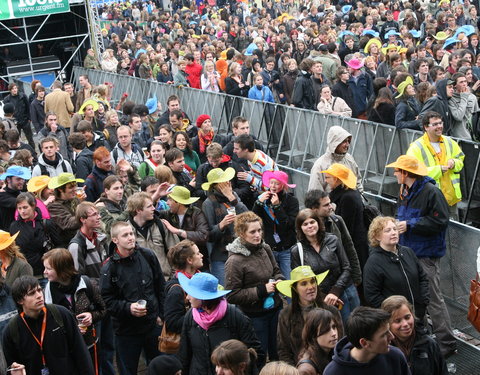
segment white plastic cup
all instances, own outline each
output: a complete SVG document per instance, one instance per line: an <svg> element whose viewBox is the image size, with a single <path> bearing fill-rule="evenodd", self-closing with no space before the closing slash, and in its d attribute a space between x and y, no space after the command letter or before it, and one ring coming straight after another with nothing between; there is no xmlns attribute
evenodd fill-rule
<svg viewBox="0 0 480 375"><path fill-rule="evenodd" d="M227 210L227 214L229 214L236 215L236 211L235 207L228 207Z"/></svg>
<svg viewBox="0 0 480 375"><path fill-rule="evenodd" d="M146 308L147 302L146 300L141 299L137 301L137 304L140 306L138 307L145 308Z"/></svg>

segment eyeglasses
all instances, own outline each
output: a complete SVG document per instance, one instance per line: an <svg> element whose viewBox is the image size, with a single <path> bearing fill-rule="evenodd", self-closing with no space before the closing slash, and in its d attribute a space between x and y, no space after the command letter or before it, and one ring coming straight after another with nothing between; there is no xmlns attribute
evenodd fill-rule
<svg viewBox="0 0 480 375"><path fill-rule="evenodd" d="M428 124L427 128L428 127L434 127L438 126L443 125L443 121L439 121L432 123Z"/></svg>

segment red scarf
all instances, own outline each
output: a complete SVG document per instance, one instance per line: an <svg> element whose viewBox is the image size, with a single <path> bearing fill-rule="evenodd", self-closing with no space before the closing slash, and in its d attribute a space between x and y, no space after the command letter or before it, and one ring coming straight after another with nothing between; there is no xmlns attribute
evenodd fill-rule
<svg viewBox="0 0 480 375"><path fill-rule="evenodd" d="M175 278L178 278L178 274L180 273L187 277L189 279L191 279L192 278L194 274L199 273L200 271L197 270L197 271L193 274L187 273L189 272L177 270L175 273Z"/></svg>
<svg viewBox="0 0 480 375"><path fill-rule="evenodd" d="M198 132L199 142L199 150L201 154L204 154L207 146L211 144L214 137L214 134L213 130L205 134L200 128Z"/></svg>
<svg viewBox="0 0 480 375"><path fill-rule="evenodd" d="M157 164L152 158L149 158L149 160L156 168L158 166L158 162Z"/></svg>

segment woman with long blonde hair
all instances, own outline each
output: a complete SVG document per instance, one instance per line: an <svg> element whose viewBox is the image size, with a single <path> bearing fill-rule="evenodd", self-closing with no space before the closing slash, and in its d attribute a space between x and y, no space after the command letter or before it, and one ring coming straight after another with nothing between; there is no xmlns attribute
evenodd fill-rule
<svg viewBox="0 0 480 375"><path fill-rule="evenodd" d="M0 250L1 272L2 277L5 279L5 284L10 287L17 278L21 276L28 275L33 276L33 269L27 261L25 257L21 252L19 246L16 245L15 240L19 233L19 232L13 235L4 231L0 231Z"/></svg>
<svg viewBox="0 0 480 375"><path fill-rule="evenodd" d="M230 95L246 97L248 93L249 86L248 82L244 82L241 72L242 70L241 65L233 61L228 68L228 76L225 80L226 89L226 93Z"/></svg>

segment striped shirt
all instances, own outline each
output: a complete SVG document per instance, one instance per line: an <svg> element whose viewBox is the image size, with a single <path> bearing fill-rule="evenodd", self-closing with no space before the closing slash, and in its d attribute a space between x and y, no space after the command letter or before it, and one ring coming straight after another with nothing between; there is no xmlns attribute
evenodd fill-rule
<svg viewBox="0 0 480 375"><path fill-rule="evenodd" d="M262 180L262 176L265 171L275 171L279 169L273 159L260 150L255 150L255 155L252 161L247 161L250 169L249 175L247 181L250 185L256 188L258 192L266 191L267 187L263 185Z"/></svg>

